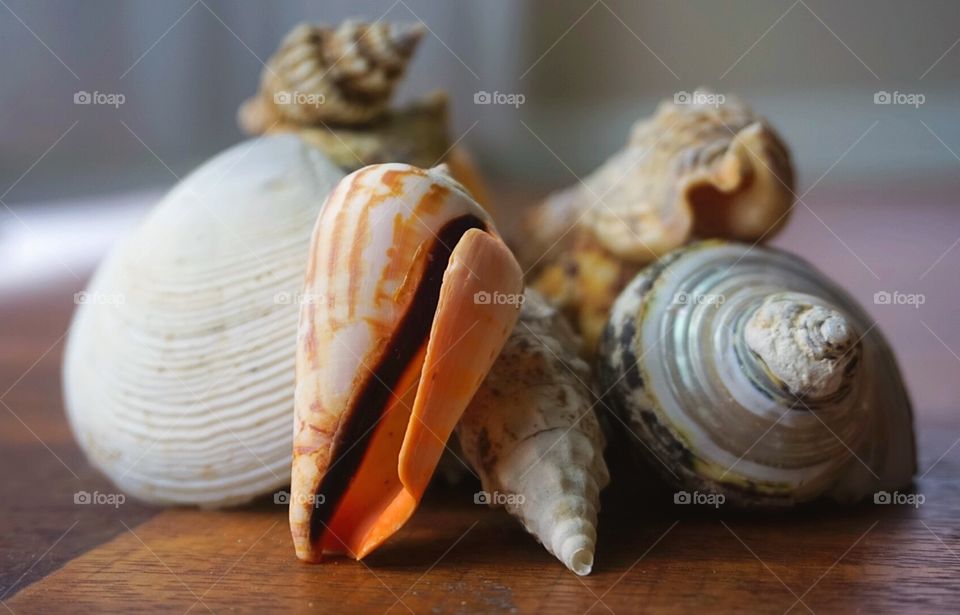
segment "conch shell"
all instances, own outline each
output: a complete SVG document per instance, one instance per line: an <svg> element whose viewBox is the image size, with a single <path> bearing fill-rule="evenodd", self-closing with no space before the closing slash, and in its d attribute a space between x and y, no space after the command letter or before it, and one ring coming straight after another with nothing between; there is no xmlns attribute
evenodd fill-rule
<svg viewBox="0 0 960 615"><path fill-rule="evenodd" d="M588 355L595 347L613 300L642 266L693 239L717 237L753 241L768 237L783 224L792 205L794 174L786 146L769 125L741 102L698 90L689 105L663 101L652 118L636 123L625 149L614 155L580 184L553 194L528 214L524 222L519 256L526 270L534 269L534 286L568 313L584 339Z"/></svg>
<svg viewBox="0 0 960 615"><path fill-rule="evenodd" d="M153 503L219 506L238 504L286 486L289 476L294 377L298 300L310 239L309 231L328 193L344 175L319 151L294 135L276 135L238 144L197 168L165 196L134 233L110 252L81 296L68 336L63 369L65 406L74 434L93 465L107 474L124 492Z"/></svg>
<svg viewBox="0 0 960 615"><path fill-rule="evenodd" d="M710 240L679 250L641 272L616 300L600 346L598 371L610 405L643 444L637 451L679 489L723 495L728 503L745 506L787 506L822 497L849 504L880 490L894 490L908 485L917 467L911 407L901 376L888 345L871 319L847 294L804 261L780 251Z"/></svg>
<svg viewBox="0 0 960 615"><path fill-rule="evenodd" d="M588 385L591 369L578 357L579 341L561 315L535 291L527 289L518 324L456 429L466 459L479 472L485 492L494 494L488 503L505 505L545 547L577 575L589 575L593 564L600 491L609 483L609 472L602 456L605 443L594 409L594 397Z"/></svg>
<svg viewBox="0 0 960 615"><path fill-rule="evenodd" d="M318 562L324 552L345 553L360 560L406 523L416 508L458 419L488 372L518 318L519 304L483 300L484 296L516 296L523 291L520 267L497 233L490 218L442 166L427 171L401 163L369 166L348 176L333 191L316 222L308 262L296 351L295 424L290 513L291 530L299 559Z"/></svg>
<svg viewBox="0 0 960 615"><path fill-rule="evenodd" d="M393 92L426 28L419 24L404 26L380 22L369 24L349 19L336 28L323 25L299 24L287 34L276 53L269 59L262 73L260 93L241 113L241 117L252 132L260 132L276 121L304 124L363 125L385 116Z"/></svg>

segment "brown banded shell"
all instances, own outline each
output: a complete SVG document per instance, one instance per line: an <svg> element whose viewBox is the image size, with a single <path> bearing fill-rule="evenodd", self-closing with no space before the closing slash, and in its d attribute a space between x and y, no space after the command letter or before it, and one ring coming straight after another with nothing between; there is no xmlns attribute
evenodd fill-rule
<svg viewBox="0 0 960 615"><path fill-rule="evenodd" d="M422 24L402 25L379 22L371 24L350 20L335 28L324 25L298 24L285 38L264 69L258 93L241 105L237 116L241 129L251 135L287 132L294 132L323 151L329 159L346 173L374 164L400 162L424 168L446 163L451 173L484 206L491 206L480 173L469 155L462 147L452 143L449 134L449 104L447 95L441 91L430 92L399 108L390 107L392 94L424 33Z"/></svg>
<svg viewBox="0 0 960 615"><path fill-rule="evenodd" d="M349 20L335 28L325 25L299 24L285 38L277 51L268 61L262 73L260 93L240 114L250 132L260 132L272 122L289 122L300 124L362 125L381 118L386 113L393 92L425 30L422 25L398 25L379 22L372 24Z"/></svg>

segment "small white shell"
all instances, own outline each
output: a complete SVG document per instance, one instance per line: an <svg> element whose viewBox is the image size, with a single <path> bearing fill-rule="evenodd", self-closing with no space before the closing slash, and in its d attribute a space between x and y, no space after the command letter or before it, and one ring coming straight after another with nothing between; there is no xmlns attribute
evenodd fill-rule
<svg viewBox="0 0 960 615"><path fill-rule="evenodd" d="M67 413L77 439L93 464L103 471L125 492L150 502L220 506L239 503L288 484L291 453L290 417L293 410L294 362L298 300L312 227L326 195L342 175L319 151L293 136L272 136L238 144L201 166L170 191L132 236L115 248L98 269L73 320L64 362L64 386Z"/></svg>
<svg viewBox="0 0 960 615"><path fill-rule="evenodd" d="M489 374L456 429L466 458L479 473L485 490L498 497L489 504L506 506L545 547L578 576L589 574L593 566L600 492L610 481L603 455L605 441L594 411L594 397L587 384L590 380L590 368L578 357L579 341L559 313L538 294L528 288L518 323Z"/></svg>

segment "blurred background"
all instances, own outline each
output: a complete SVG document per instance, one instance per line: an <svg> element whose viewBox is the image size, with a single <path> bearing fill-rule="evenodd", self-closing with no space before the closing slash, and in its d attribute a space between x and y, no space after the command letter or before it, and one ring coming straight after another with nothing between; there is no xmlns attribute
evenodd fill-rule
<svg viewBox="0 0 960 615"><path fill-rule="evenodd" d="M399 22L423 21L430 29L400 90L400 100L440 87L452 98L454 136L462 135L490 175L551 185L571 180L569 172L538 140L537 136L577 174L585 174L624 142L629 124L652 111L657 101L702 85L743 96L779 128L793 148L803 181L812 182L875 122L879 122L830 178L869 179L952 173L959 163L939 139L956 151L960 146L960 125L954 118L960 83L960 50L953 49L960 31L955 2L923 1L723 0L684 1L586 0L346 0L259 2L224 0L99 0L95 2L6 0L0 8L0 51L5 59L0 97L0 185L9 186L55 142L60 141L3 199L8 203L103 193L170 184L170 169L181 175L201 160L242 138L234 118L238 104L256 90L261 68L284 34L300 20L335 23L352 16ZM477 91L520 93L526 98L519 108L473 104ZM73 105L76 91L124 94L121 107ZM872 104L877 91L924 94L922 106Z"/></svg>

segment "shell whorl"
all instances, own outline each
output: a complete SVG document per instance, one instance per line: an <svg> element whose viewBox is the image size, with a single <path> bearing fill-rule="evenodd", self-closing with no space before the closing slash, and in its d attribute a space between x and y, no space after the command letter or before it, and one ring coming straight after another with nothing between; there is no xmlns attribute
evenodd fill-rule
<svg viewBox="0 0 960 615"><path fill-rule="evenodd" d="M299 24L285 37L276 53L268 61L261 79L261 103L281 120L303 125L326 123L337 125L359 125L377 120L386 112L392 94L425 30L421 24L407 25L393 25L379 22L372 24L349 20L335 28L324 25Z"/></svg>
<svg viewBox="0 0 960 615"><path fill-rule="evenodd" d="M787 147L766 121L742 102L699 91L694 93L694 101L703 96L717 96L721 104L680 104L665 100L652 117L636 122L626 145L580 183L551 195L525 216L519 249L520 259L534 274L532 284L571 315L590 355L595 349L614 299L641 267L696 238L724 238L755 242L770 237L785 221L793 203L794 174Z"/></svg>
<svg viewBox="0 0 960 615"><path fill-rule="evenodd" d="M718 105L661 103L652 117L639 120L633 127L626 146L575 187L552 194L526 218L532 241L528 255L536 260L566 234L572 223L579 219L578 226L618 258L642 265L688 241L691 237L754 240L781 226L793 201L794 173L788 149L780 137L761 116L732 96ZM695 96L708 95L707 91L697 91Z"/></svg>
<svg viewBox="0 0 960 615"><path fill-rule="evenodd" d="M605 441L593 408L593 395L585 383L590 381L590 368L577 355L579 341L560 314L535 291L527 289L519 322L457 428L465 456L481 477L484 489L507 495L505 506L543 545L577 575L589 574L593 563L600 490L610 481L603 455Z"/></svg>
<svg viewBox="0 0 960 615"><path fill-rule="evenodd" d="M852 502L875 490L902 487L912 475L915 464L911 410L903 382L888 345L865 312L845 292L800 259L776 250L711 240L679 250L643 270L616 300L600 346L598 370L601 388L610 390L607 401L645 446L637 450L657 468L670 467L664 478L681 488L724 493L728 502L744 505L783 506L824 496Z"/></svg>
<svg viewBox="0 0 960 615"><path fill-rule="evenodd" d="M846 367L856 361L858 336L854 328L840 312L819 302L815 298L793 295L770 295L749 319L743 329L745 343L762 364L765 371L797 397L816 400L828 397L838 392L846 379L852 378Z"/></svg>
<svg viewBox="0 0 960 615"><path fill-rule="evenodd" d="M733 100L717 106L662 103L654 116L635 125L626 148L586 181L593 193L601 195L606 206L592 207L584 217L584 224L605 247L620 258L635 262L645 262L682 244L691 236L754 239L779 225L792 203L793 173L786 146L764 120L739 101Z"/></svg>

